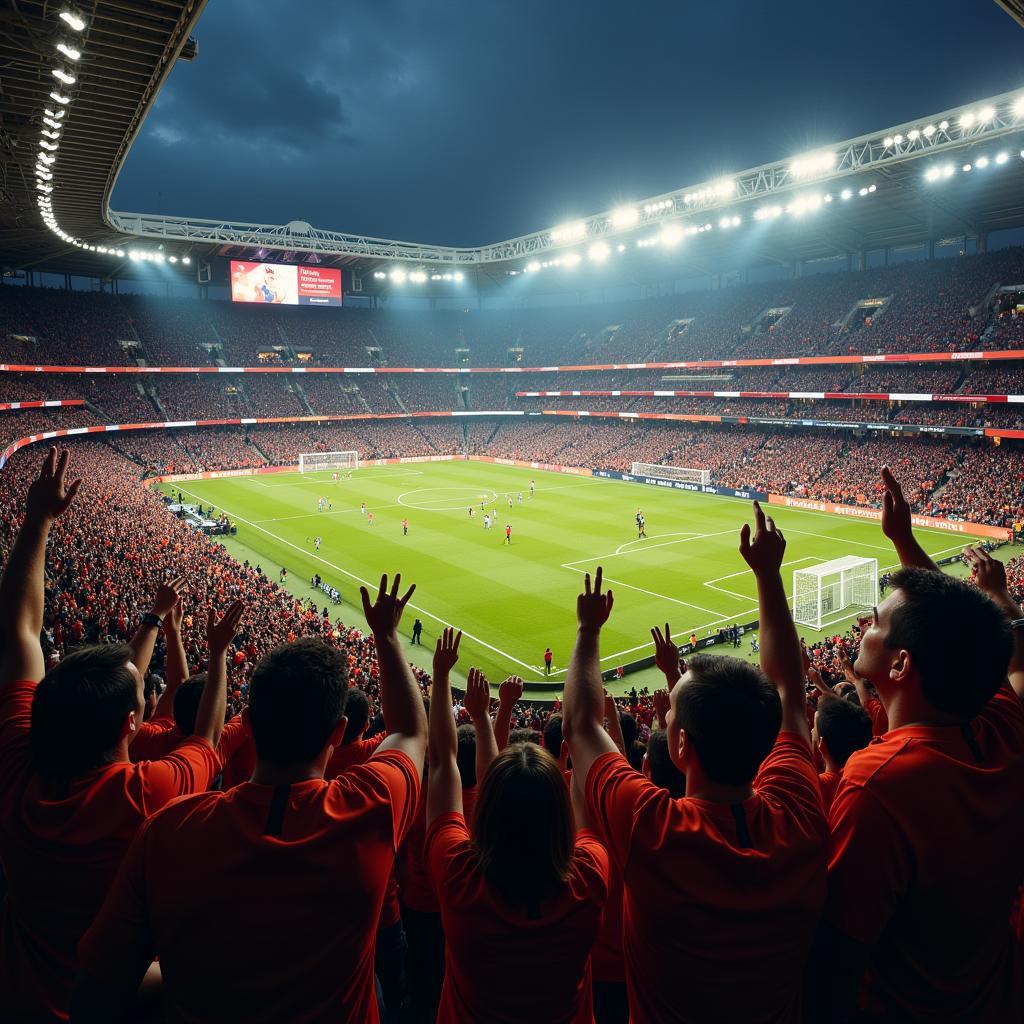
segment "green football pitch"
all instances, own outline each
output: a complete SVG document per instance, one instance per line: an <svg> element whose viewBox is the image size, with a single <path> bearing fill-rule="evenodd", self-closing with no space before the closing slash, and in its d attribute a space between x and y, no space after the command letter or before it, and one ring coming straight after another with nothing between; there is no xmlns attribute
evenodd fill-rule
<svg viewBox="0 0 1024 1024"><path fill-rule="evenodd" d="M413 660L427 666L436 633L448 623L464 630L460 671L476 664L495 682L514 672L529 682L544 681L543 652L549 645L555 654L551 682L563 681L575 631L575 599L586 573L601 565L616 598L612 617L602 633L602 665L609 669L652 653L650 627L668 621L677 640L756 618L756 586L738 552L738 529L752 518L750 502L710 495L484 463L458 461L361 467L350 478L332 482L330 472L235 477L164 485L165 490L226 512L238 527L237 538L227 543L236 556L260 564L273 579L286 566L290 591L323 605L325 596L309 586L315 572L341 592L346 607L338 610L345 622L363 626L357 586L376 585L382 573L401 572L404 582L418 585L401 627L408 639L416 615L423 621L424 649L411 651ZM788 541L784 574L790 588L793 570L849 554L878 558L880 573L895 566L894 553L876 523L851 520L825 513L777 507L771 510ZM966 538L924 528L917 533L927 550L937 558L960 550ZM634 517L642 507L648 538L638 541ZM496 524L485 530L483 511L496 510ZM360 508L362 501L373 515L372 526ZM512 527L511 545L504 543L506 524ZM318 512L321 495L333 506Z"/></svg>

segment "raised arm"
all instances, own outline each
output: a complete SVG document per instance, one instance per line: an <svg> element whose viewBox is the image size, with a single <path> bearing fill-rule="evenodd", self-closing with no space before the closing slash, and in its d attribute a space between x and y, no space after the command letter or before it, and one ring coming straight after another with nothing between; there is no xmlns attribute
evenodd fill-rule
<svg viewBox="0 0 1024 1024"><path fill-rule="evenodd" d="M166 647L165 688L159 699L154 714L154 718L172 718L175 696L181 684L188 676L187 658L181 635L181 627L183 615L182 601L180 597L170 609L164 619L163 626Z"/></svg>
<svg viewBox="0 0 1024 1024"><path fill-rule="evenodd" d="M224 726L226 709L226 686L227 676L226 657L227 651L237 631L244 608L242 601L234 601L219 620L211 608L208 614L207 627L208 659L207 678L196 714L194 736L204 738L216 749Z"/></svg>
<svg viewBox="0 0 1024 1024"><path fill-rule="evenodd" d="M655 664L665 677L669 693L682 676L678 647L672 639L669 625L666 621L663 634L659 627L652 628L651 632L655 648Z"/></svg>
<svg viewBox="0 0 1024 1024"><path fill-rule="evenodd" d="M854 687L862 707L867 708L867 702L871 699L872 694L868 687L867 681L856 673L845 650L840 650L839 657L844 676L847 682L851 683Z"/></svg>
<svg viewBox="0 0 1024 1024"><path fill-rule="evenodd" d="M66 483L69 454L65 449L58 458L57 448L51 448L36 479L28 489L23 522L10 552L0 585L0 634L2 638L2 654L0 658L0 685L17 680L39 681L44 673L45 665L39 637L43 626L45 550L52 524L70 506L81 485L81 479Z"/></svg>
<svg viewBox="0 0 1024 1024"><path fill-rule="evenodd" d="M625 747L625 742L618 710L613 696L604 691L604 716L606 731L620 753L628 757Z"/></svg>
<svg viewBox="0 0 1024 1024"><path fill-rule="evenodd" d="M524 688L522 679L518 676L510 676L499 685L498 694L498 707L493 726L496 745L499 751L507 747L511 720L515 706L522 696Z"/></svg>
<svg viewBox="0 0 1024 1024"><path fill-rule="evenodd" d="M759 503L754 501L755 530L752 538L749 523L741 528L740 553L753 572L757 582L761 645L760 660L761 668L779 692L783 708L782 730L800 734L809 744L810 732L805 712L804 672L801 648L791 614L780 571L786 546L785 538L771 517L766 517Z"/></svg>
<svg viewBox="0 0 1024 1024"><path fill-rule="evenodd" d="M584 593L577 597L578 630L575 645L568 667L564 695L563 720L563 735L569 747L574 773L579 773L580 781L584 785L593 762L603 754L616 751L615 744L602 727L603 713L603 688L600 669L599 640L601 628L610 616L613 604L612 590L601 594L602 568L598 566L592 590L590 573L585 574Z"/></svg>
<svg viewBox="0 0 1024 1024"><path fill-rule="evenodd" d="M184 577L177 577L159 586L150 612L146 614L129 643L133 652L132 661L143 677L148 670L155 644L156 638L166 618L180 599L180 594L185 582Z"/></svg>
<svg viewBox="0 0 1024 1024"><path fill-rule="evenodd" d="M374 637L380 672L380 703L389 737L376 749L378 754L388 750L399 750L406 754L417 768L423 764L426 751L427 723L419 687L404 654L398 633L398 627L405 607L415 590L415 584L402 597L398 596L401 576L396 574L389 592L387 574L381 576L378 594L372 605L366 587L360 587L364 615Z"/></svg>
<svg viewBox="0 0 1024 1024"><path fill-rule="evenodd" d="M437 639L434 653L427 750L429 769L427 789L427 825L445 813L463 813L461 784L457 766L457 739L450 682L450 672L458 660L458 650L462 634L451 628L445 628Z"/></svg>
<svg viewBox="0 0 1024 1024"><path fill-rule="evenodd" d="M476 778L479 785L499 752L489 714L490 698L490 687L485 675L480 670L472 668L468 677L464 705L470 716L476 732Z"/></svg>
<svg viewBox="0 0 1024 1024"><path fill-rule="evenodd" d="M978 587L992 599L1005 613L1011 622L1021 620L1024 616L1020 607L1009 592L1004 564L980 547L975 548L967 547L963 553L968 564L974 571ZM1024 700L1024 628L1018 626L1013 629L1014 649L1008 669L1008 681L1019 699Z"/></svg>
<svg viewBox="0 0 1024 1024"><path fill-rule="evenodd" d="M887 466L882 466L881 476L885 491L883 498L882 523L883 533L893 544L903 568L916 567L935 571L939 571L934 562L921 546L913 534L910 506L903 494L901 486Z"/></svg>

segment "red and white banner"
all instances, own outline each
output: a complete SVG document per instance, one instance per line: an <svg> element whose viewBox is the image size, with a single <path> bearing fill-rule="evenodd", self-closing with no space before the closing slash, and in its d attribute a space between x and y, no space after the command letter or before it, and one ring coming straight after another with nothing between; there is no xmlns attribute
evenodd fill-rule
<svg viewBox="0 0 1024 1024"><path fill-rule="evenodd" d="M816 511L847 517L876 521L881 521L881 509L862 506L855 506L780 495L769 494L769 503L773 505ZM974 535L1009 541L1013 540L1013 533L1011 529L970 522L952 520L915 514L911 516L914 526L926 527L956 534Z"/></svg>
<svg viewBox="0 0 1024 1024"><path fill-rule="evenodd" d="M84 399L67 399L63 400L31 400L0 403L0 411L6 411L41 408L62 407L82 407L85 403Z"/></svg>
<svg viewBox="0 0 1024 1024"><path fill-rule="evenodd" d="M978 404L983 403L1024 403L1024 395L1011 394L993 395L879 392L866 393L791 391L709 391L687 390L637 390L618 389L614 390L566 390L516 391L516 397L523 398L546 397L675 397L761 399L787 400L794 399L821 400L851 400L897 402L949 402Z"/></svg>

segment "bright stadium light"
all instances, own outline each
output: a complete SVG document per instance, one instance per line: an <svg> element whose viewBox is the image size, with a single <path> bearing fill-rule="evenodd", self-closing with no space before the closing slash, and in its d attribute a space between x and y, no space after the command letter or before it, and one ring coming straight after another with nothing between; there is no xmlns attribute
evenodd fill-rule
<svg viewBox="0 0 1024 1024"><path fill-rule="evenodd" d="M534 273L538 272L542 268L539 262L535 260L528 262L524 270L529 273Z"/></svg>
<svg viewBox="0 0 1024 1024"><path fill-rule="evenodd" d="M65 56L71 60L76 61L80 59L81 55L81 51L63 42L61 42L56 45L56 49Z"/></svg>
<svg viewBox="0 0 1024 1024"><path fill-rule="evenodd" d="M191 265L191 258L187 256L182 258L182 263L185 265ZM118 255L122 255L119 251Z"/></svg>
<svg viewBox="0 0 1024 1024"><path fill-rule="evenodd" d="M585 221L576 221L556 227L550 235L553 242L568 242L577 241L585 237L587 229Z"/></svg>
<svg viewBox="0 0 1024 1024"><path fill-rule="evenodd" d="M922 133L925 137L930 139L935 133L935 126L930 124L924 128Z"/></svg>
<svg viewBox="0 0 1024 1024"><path fill-rule="evenodd" d="M683 239L683 230L677 225L667 225L662 229L659 240L661 244L670 247L678 244Z"/></svg>
<svg viewBox="0 0 1024 1024"><path fill-rule="evenodd" d="M175 264L178 262L178 258L173 255L169 257L169 262L173 264Z"/></svg>
<svg viewBox="0 0 1024 1024"><path fill-rule="evenodd" d="M427 277L426 273L420 270L416 270L409 273L408 277L410 282L420 284L427 282Z"/></svg>
<svg viewBox="0 0 1024 1024"><path fill-rule="evenodd" d="M595 242L588 250L588 257L592 262L599 263L603 262L608 259L611 253L609 246L603 242Z"/></svg>
<svg viewBox="0 0 1024 1024"><path fill-rule="evenodd" d="M639 219L639 212L636 207L629 206L625 206L616 209L611 213L610 220L612 226L618 229L626 229L635 226Z"/></svg>
<svg viewBox="0 0 1024 1024"><path fill-rule="evenodd" d="M841 192L841 199L846 200L850 199L852 197L853 193L851 189L847 188Z"/></svg>
<svg viewBox="0 0 1024 1024"><path fill-rule="evenodd" d="M969 129L974 125L976 118L974 113L969 111L960 116L960 127L964 129Z"/></svg>
<svg viewBox="0 0 1024 1024"><path fill-rule="evenodd" d="M70 101L70 97L62 94L59 91L55 90L49 93L49 97L58 103L64 105L68 104Z"/></svg>
<svg viewBox="0 0 1024 1024"><path fill-rule="evenodd" d="M67 112L63 109L53 110L49 108L44 108L44 113L47 117L59 120L63 118Z"/></svg>
<svg viewBox="0 0 1024 1024"><path fill-rule="evenodd" d="M944 120L939 123L939 131L946 131L949 127L949 122L946 120Z"/></svg>
<svg viewBox="0 0 1024 1024"><path fill-rule="evenodd" d="M908 139L911 141L915 141L919 138L921 133L918 129L913 129L908 132Z"/></svg>
<svg viewBox="0 0 1024 1024"><path fill-rule="evenodd" d="M972 163L965 163L962 167L962 172L967 173L972 170Z"/></svg>
<svg viewBox="0 0 1024 1024"><path fill-rule="evenodd" d="M67 85L72 85L76 83L77 79L72 75L60 68L56 68L51 71L52 76Z"/></svg>
<svg viewBox="0 0 1024 1024"><path fill-rule="evenodd" d="M48 116L43 117L43 123L53 129L58 130L62 128L60 121Z"/></svg>
<svg viewBox="0 0 1024 1024"><path fill-rule="evenodd" d="M941 172L938 167L931 167L926 171L925 176L926 181L933 182L939 179Z"/></svg>
<svg viewBox="0 0 1024 1024"><path fill-rule="evenodd" d="M901 134L896 134L894 137L894 142L897 146L902 144L904 141L904 136Z"/></svg>
<svg viewBox="0 0 1024 1024"><path fill-rule="evenodd" d="M457 271L453 274L453 278L455 282L462 282L464 279L464 273L461 271Z"/></svg>
<svg viewBox="0 0 1024 1024"><path fill-rule="evenodd" d="M984 169L988 167L989 163L989 159L985 156L978 158L975 162L975 166L979 169Z"/></svg>
<svg viewBox="0 0 1024 1024"><path fill-rule="evenodd" d="M390 272L390 278L395 284L404 284L408 276L404 270L396 268Z"/></svg>
<svg viewBox="0 0 1024 1024"><path fill-rule="evenodd" d="M579 264L582 258L577 252L571 252L553 262L557 265L561 265L571 269Z"/></svg>
<svg viewBox="0 0 1024 1024"><path fill-rule="evenodd" d="M758 221L770 220L779 217L783 211L781 206L777 205L769 205L758 209L754 215L754 219Z"/></svg>
<svg viewBox="0 0 1024 1024"><path fill-rule="evenodd" d="M819 195L800 196L792 202L786 211L795 216L800 216L808 212L813 212L820 208L822 204L822 197Z"/></svg>
<svg viewBox="0 0 1024 1024"><path fill-rule="evenodd" d="M953 176L955 172L955 167L951 164L946 164L941 168L941 173L943 178L949 178Z"/></svg>
<svg viewBox="0 0 1024 1024"><path fill-rule="evenodd" d="M979 123L986 123L994 119L995 115L995 111L993 107L989 106L986 106L979 111L978 116Z"/></svg>
<svg viewBox="0 0 1024 1024"><path fill-rule="evenodd" d="M41 140L40 145L42 148L47 150L51 152L55 152L59 149L59 145L55 143L50 143L45 140Z"/></svg>
<svg viewBox="0 0 1024 1024"><path fill-rule="evenodd" d="M44 129L40 132L43 136L52 140L59 140L60 136L60 131L52 131L48 129Z"/></svg>
<svg viewBox="0 0 1024 1024"><path fill-rule="evenodd" d="M65 9L59 15L60 19L66 23L73 31L80 32L85 28L85 21L77 12L71 9Z"/></svg>
<svg viewBox="0 0 1024 1024"><path fill-rule="evenodd" d="M868 188L868 193L873 193L877 190L877 186L875 184L871 184Z"/></svg>
<svg viewBox="0 0 1024 1024"><path fill-rule="evenodd" d="M890 148L894 145L894 140L892 136L887 136L883 141L883 146L886 148Z"/></svg>
<svg viewBox="0 0 1024 1024"><path fill-rule="evenodd" d="M1009 158L1009 154L1006 152L1001 152L996 156L995 161L997 165L1002 165L1006 163Z"/></svg>
<svg viewBox="0 0 1024 1024"><path fill-rule="evenodd" d="M861 198L867 196L869 191L867 187L863 187L858 190L858 194Z"/></svg>
<svg viewBox="0 0 1024 1024"><path fill-rule="evenodd" d="M1024 116L1024 94L1015 100L1012 110L1015 116L1019 117Z"/></svg>
<svg viewBox="0 0 1024 1024"><path fill-rule="evenodd" d="M716 196L720 198L728 197L734 194L736 189L736 182L732 179L727 178L718 180L712 187L713 191Z"/></svg>
<svg viewBox="0 0 1024 1024"><path fill-rule="evenodd" d="M56 158L47 153L43 152L38 154L38 159L47 165L51 165L56 162Z"/></svg>

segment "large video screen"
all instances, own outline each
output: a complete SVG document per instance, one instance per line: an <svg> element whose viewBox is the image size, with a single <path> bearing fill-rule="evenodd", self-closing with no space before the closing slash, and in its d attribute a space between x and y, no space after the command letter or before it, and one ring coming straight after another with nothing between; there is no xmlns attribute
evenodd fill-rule
<svg viewBox="0 0 1024 1024"><path fill-rule="evenodd" d="M233 302L299 305L337 306L342 305L341 271L304 265L287 265L231 260L231 297Z"/></svg>

